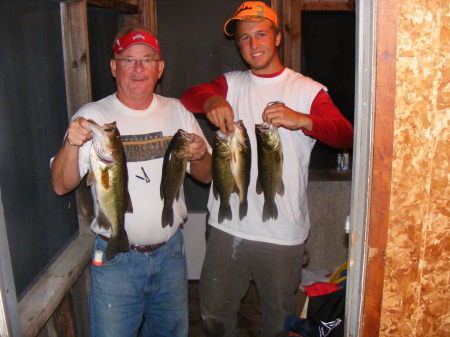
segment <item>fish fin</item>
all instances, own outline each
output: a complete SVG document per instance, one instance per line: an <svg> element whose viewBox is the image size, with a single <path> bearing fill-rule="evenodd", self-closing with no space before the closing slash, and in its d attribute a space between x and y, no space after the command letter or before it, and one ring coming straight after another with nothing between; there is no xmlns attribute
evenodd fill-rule
<svg viewBox="0 0 450 337"><path fill-rule="evenodd" d="M281 196L285 195L284 194L284 184L282 179L281 176L277 184L276 188L276 192Z"/></svg>
<svg viewBox="0 0 450 337"><path fill-rule="evenodd" d="M248 208L248 202L246 198L240 205L239 212L239 217L241 221L247 214Z"/></svg>
<svg viewBox="0 0 450 337"><path fill-rule="evenodd" d="M218 200L219 194L217 188L216 189L216 185L213 180L213 194L215 199Z"/></svg>
<svg viewBox="0 0 450 337"><path fill-rule="evenodd" d="M127 213L133 213L133 207L130 195L128 191L128 190L126 191L127 207L125 211Z"/></svg>
<svg viewBox="0 0 450 337"><path fill-rule="evenodd" d="M109 170L107 169L101 171L101 185L106 189L108 189L110 187L109 176Z"/></svg>
<svg viewBox="0 0 450 337"><path fill-rule="evenodd" d="M261 194L263 191L262 186L259 179L259 175L256 182L256 190L257 194Z"/></svg>
<svg viewBox="0 0 450 337"><path fill-rule="evenodd" d="M119 253L120 252L128 252L129 250L129 243L127 235L125 231L124 230L122 234L115 237L111 236L108 241L108 243L106 251L106 260L110 260L115 257L115 255Z"/></svg>
<svg viewBox="0 0 450 337"><path fill-rule="evenodd" d="M87 186L90 186L95 183L95 173L94 175L93 170L90 170L87 178Z"/></svg>
<svg viewBox="0 0 450 337"><path fill-rule="evenodd" d="M232 218L232 212L229 203L226 203L226 204L222 202L220 205L219 209L218 218L219 223L221 223L224 219L228 219L231 220Z"/></svg>
<svg viewBox="0 0 450 337"><path fill-rule="evenodd" d="M230 151L230 163L233 162L235 163L237 160L235 151Z"/></svg>
<svg viewBox="0 0 450 337"><path fill-rule="evenodd" d="M164 228L168 225L173 226L174 217L173 213L173 209L172 205L169 206L165 204L163 208L161 219L162 227Z"/></svg>
<svg viewBox="0 0 450 337"><path fill-rule="evenodd" d="M161 180L160 187L160 196L161 200L164 200L164 187L166 184L164 175L164 171L163 174L163 176Z"/></svg>
<svg viewBox="0 0 450 337"><path fill-rule="evenodd" d="M232 192L234 192L238 194L239 195L240 195L240 191L239 187L235 182L233 185Z"/></svg>
<svg viewBox="0 0 450 337"><path fill-rule="evenodd" d="M111 223L110 221L102 211L103 210L99 209L97 217L97 222L100 227L106 229L110 229L111 227Z"/></svg>
<svg viewBox="0 0 450 337"><path fill-rule="evenodd" d="M278 215L278 210L274 200L269 200L271 201L266 200L264 203L263 210L262 220L265 221L272 218L275 219L277 219Z"/></svg>

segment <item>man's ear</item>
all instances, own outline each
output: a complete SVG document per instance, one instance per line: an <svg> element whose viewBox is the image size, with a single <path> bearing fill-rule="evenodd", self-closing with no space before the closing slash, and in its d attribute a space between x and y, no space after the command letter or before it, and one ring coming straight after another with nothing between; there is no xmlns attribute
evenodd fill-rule
<svg viewBox="0 0 450 337"><path fill-rule="evenodd" d="M276 46L279 47L281 43L281 32L278 31L278 32L275 39L276 43Z"/></svg>
<svg viewBox="0 0 450 337"><path fill-rule="evenodd" d="M163 73L165 64L164 65L164 60L160 60L158 66L158 79L160 79Z"/></svg>
<svg viewBox="0 0 450 337"><path fill-rule="evenodd" d="M117 61L116 61L113 59L111 59L110 62L110 66L111 72L113 77L116 78L116 71Z"/></svg>

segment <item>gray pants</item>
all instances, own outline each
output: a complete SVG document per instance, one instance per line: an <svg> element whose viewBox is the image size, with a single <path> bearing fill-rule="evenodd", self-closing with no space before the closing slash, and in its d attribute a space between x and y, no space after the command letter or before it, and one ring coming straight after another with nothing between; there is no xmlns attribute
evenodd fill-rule
<svg viewBox="0 0 450 337"><path fill-rule="evenodd" d="M286 246L248 240L237 238L213 227L208 238L205 260L203 265L199 287L200 309L206 332L209 337L232 337L236 336L237 317L242 299L248 290L250 280L252 276L257 289L261 305L262 318L261 325L261 337L287 336L287 332L282 331L286 316L294 314L294 295L300 283L304 249L304 245Z"/></svg>

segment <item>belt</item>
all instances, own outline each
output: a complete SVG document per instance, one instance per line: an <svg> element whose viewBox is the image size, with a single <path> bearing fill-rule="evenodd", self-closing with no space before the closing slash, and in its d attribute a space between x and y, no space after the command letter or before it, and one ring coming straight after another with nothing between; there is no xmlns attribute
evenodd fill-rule
<svg viewBox="0 0 450 337"><path fill-rule="evenodd" d="M128 247L132 250L134 250L142 253L147 252L151 252L156 250L165 244L167 242L162 242L162 243L147 245L131 245ZM109 238L103 235L99 234L97 234L99 237L105 241L109 241Z"/></svg>

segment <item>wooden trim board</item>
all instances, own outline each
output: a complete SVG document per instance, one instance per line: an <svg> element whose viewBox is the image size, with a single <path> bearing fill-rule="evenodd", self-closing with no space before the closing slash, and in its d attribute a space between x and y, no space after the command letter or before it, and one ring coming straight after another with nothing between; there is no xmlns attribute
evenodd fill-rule
<svg viewBox="0 0 450 337"><path fill-rule="evenodd" d="M37 335L58 306L64 297L89 263L91 257L93 244L95 237L93 234L83 234L74 239L58 258L52 263L48 269L29 290L19 303L19 310L23 336L26 337L33 337Z"/></svg>
<svg viewBox="0 0 450 337"><path fill-rule="evenodd" d="M365 276L364 303L362 309L362 320L361 337L378 336L379 331L383 292L385 257L389 220L390 197L392 173L394 116L395 112L396 62L397 36L396 32L397 8L397 1L379 0L377 4L376 35L376 50L375 111L373 131L373 161L370 193L367 246L367 267Z"/></svg>

